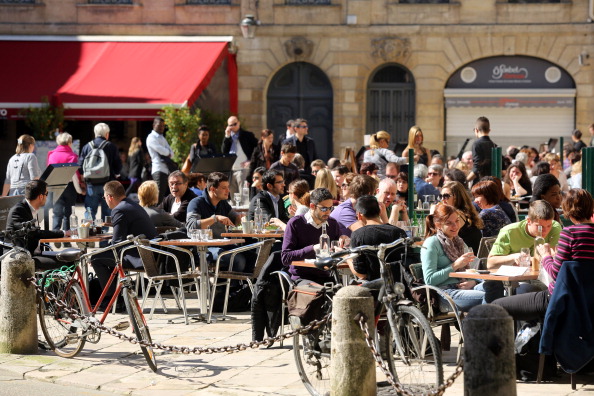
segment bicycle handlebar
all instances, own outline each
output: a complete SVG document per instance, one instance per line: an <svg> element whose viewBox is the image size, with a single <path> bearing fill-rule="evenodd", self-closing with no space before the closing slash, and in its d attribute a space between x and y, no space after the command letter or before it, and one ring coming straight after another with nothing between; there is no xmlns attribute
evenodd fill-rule
<svg viewBox="0 0 594 396"><path fill-rule="evenodd" d="M9 240L13 241L18 238L27 236L30 232L37 231L40 229L36 224L38 220L33 219L28 221L19 223L13 223L13 229L9 230L1 231L0 234L0 238Z"/></svg>
<svg viewBox="0 0 594 396"><path fill-rule="evenodd" d="M124 246L141 239L146 239L145 235L134 236L132 235L128 235L125 240L109 246L95 250L80 257L81 261L89 258L92 256L108 251L115 251L116 248Z"/></svg>

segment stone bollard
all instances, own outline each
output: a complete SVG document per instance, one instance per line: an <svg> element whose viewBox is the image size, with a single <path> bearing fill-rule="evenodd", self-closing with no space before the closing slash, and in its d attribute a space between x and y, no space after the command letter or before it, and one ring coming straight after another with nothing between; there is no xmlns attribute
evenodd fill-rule
<svg viewBox="0 0 594 396"><path fill-rule="evenodd" d="M516 377L514 347L514 327L512 318L503 307L491 304L473 306L463 323L464 333L464 396L471 396L516 396Z"/></svg>
<svg viewBox="0 0 594 396"><path fill-rule="evenodd" d="M2 274L0 285L0 353L23 354L36 354L38 349L37 338L36 289L26 280L34 275L34 262L27 253L17 252L9 255L2 260Z"/></svg>
<svg viewBox="0 0 594 396"><path fill-rule="evenodd" d="M332 322L331 369L331 396L349 396L353 395L364 396L376 395L376 379L375 362L365 340L364 334L361 330L359 324L354 321L354 317L360 312L364 313L367 317L370 334L373 336L375 329L373 312L373 299L369 291L365 288L353 286L348 286L339 290L333 299Z"/></svg>

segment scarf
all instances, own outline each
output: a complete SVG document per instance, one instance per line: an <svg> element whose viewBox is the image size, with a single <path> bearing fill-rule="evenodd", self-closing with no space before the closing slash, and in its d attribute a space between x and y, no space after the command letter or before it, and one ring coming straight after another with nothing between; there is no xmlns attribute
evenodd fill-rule
<svg viewBox="0 0 594 396"><path fill-rule="evenodd" d="M440 243L447 257L453 262L458 259L461 255L465 253L464 249L465 247L464 241L458 236L456 236L452 239L448 238L441 230L438 230L436 236Z"/></svg>

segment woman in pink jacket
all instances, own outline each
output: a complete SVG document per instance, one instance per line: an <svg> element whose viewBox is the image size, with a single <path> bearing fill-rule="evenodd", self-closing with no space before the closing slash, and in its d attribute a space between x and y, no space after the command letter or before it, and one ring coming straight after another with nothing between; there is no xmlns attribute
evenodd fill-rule
<svg viewBox="0 0 594 396"><path fill-rule="evenodd" d="M77 193L72 181L70 182L59 199L55 202L53 210L53 219L52 230L70 230L70 217L72 213L72 207L76 202ZM54 164L73 163L78 164L78 156L72 151L72 137L69 133L63 132L56 137L56 142L58 143L58 147L48 153L47 160L47 165ZM78 173L74 176L78 177Z"/></svg>

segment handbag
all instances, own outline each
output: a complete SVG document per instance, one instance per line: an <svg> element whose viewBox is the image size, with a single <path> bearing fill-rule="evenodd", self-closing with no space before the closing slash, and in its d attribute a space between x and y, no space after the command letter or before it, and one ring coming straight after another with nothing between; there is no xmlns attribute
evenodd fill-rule
<svg viewBox="0 0 594 396"><path fill-rule="evenodd" d="M189 174L191 171L192 163L190 160L190 155L188 155L182 167L181 171L185 174Z"/></svg>
<svg viewBox="0 0 594 396"><path fill-rule="evenodd" d="M168 169L168 172L169 174L175 171L179 170L179 168L178 166L170 157L162 155L159 154L160 157L162 162L165 163Z"/></svg>

